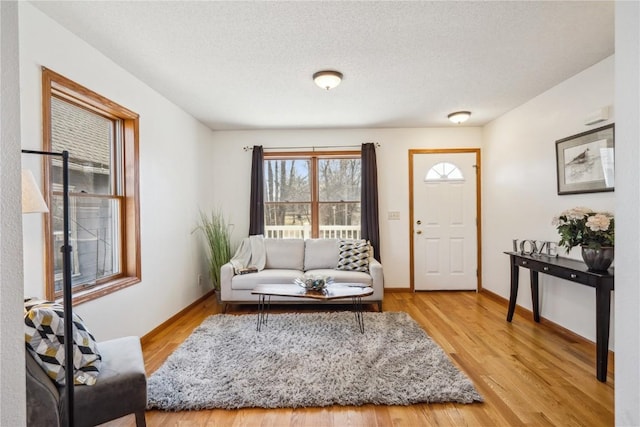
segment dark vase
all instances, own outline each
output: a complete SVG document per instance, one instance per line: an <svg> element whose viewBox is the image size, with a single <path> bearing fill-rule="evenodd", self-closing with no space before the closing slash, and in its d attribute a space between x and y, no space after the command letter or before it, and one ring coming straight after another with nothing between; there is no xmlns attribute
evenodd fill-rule
<svg viewBox="0 0 640 427"><path fill-rule="evenodd" d="M614 257L614 247L602 247L598 249L590 248L582 246L582 258L590 271L607 271L607 270L613 261Z"/></svg>

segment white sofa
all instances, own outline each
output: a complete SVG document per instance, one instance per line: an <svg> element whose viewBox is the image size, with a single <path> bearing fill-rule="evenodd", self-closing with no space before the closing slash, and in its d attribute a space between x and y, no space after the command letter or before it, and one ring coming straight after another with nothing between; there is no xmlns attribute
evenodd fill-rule
<svg viewBox="0 0 640 427"><path fill-rule="evenodd" d="M377 303L381 312L384 289L383 269L381 263L369 256L369 272L342 270L337 269L340 252L340 241L336 239L264 239L264 247L266 255L265 268L257 273L241 274L236 274L232 265L228 263L221 267L221 301L226 304L258 304L258 296L250 293L257 284L289 284L297 287L293 280L305 274L324 275L333 277L335 283L362 283L372 287L375 292L371 295L363 298L363 303ZM291 297L271 296L271 303L291 302L300 303L318 303L318 301ZM340 300L340 302L351 302L351 300Z"/></svg>

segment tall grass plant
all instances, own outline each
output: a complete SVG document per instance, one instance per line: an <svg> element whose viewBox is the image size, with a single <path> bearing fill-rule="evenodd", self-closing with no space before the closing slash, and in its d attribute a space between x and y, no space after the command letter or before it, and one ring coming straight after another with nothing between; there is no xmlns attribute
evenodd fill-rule
<svg viewBox="0 0 640 427"><path fill-rule="evenodd" d="M209 273L212 285L216 291L220 291L220 267L231 260L231 225L220 209L207 213L200 211L200 220L198 225L194 231L201 231L205 238L207 257L209 265Z"/></svg>

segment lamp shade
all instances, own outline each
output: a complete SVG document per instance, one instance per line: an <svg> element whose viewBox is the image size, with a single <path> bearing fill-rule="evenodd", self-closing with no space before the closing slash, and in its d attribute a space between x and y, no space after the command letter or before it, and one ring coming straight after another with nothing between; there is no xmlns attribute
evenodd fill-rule
<svg viewBox="0 0 640 427"><path fill-rule="evenodd" d="M22 213L44 213L49 212L48 208L44 200L34 177L30 170L22 170Z"/></svg>
<svg viewBox="0 0 640 427"><path fill-rule="evenodd" d="M454 123L458 124L462 123L466 121L470 118L471 114L471 112L467 111L458 111L452 113L448 115L449 120Z"/></svg>
<svg viewBox="0 0 640 427"><path fill-rule="evenodd" d="M327 70L314 73L313 78L314 82L322 89L329 90L334 88L339 85L343 77L342 73L336 71Z"/></svg>

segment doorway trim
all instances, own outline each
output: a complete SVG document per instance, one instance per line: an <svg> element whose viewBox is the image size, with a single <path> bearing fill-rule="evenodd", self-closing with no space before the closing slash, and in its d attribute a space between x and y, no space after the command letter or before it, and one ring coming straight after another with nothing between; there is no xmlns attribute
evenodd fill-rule
<svg viewBox="0 0 640 427"><path fill-rule="evenodd" d="M410 292L415 292L414 282L415 278L414 251L414 186L413 184L414 170L413 164L415 155L430 154L450 154L475 153L476 159L476 222L477 244L477 292L482 291L482 259L481 244L482 240L481 227L482 222L481 217L481 153L480 148L454 148L450 149L409 149L408 154L409 186L409 233L410 255Z"/></svg>

